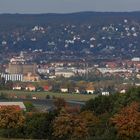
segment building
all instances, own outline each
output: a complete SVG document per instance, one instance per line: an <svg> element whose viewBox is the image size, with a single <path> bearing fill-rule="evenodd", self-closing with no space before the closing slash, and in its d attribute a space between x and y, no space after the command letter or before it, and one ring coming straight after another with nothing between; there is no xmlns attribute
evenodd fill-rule
<svg viewBox="0 0 140 140"><path fill-rule="evenodd" d="M30 72L30 73L35 74L36 74L36 70L37 66L34 62L34 64L28 62L24 57L23 53L21 52L20 56L11 58L10 61L9 65L8 66L8 73L11 74L26 74Z"/></svg>
<svg viewBox="0 0 140 140"><path fill-rule="evenodd" d="M61 90L60 88L61 92L66 93L68 93L68 88L61 88Z"/></svg>
<svg viewBox="0 0 140 140"><path fill-rule="evenodd" d="M119 68L113 68L115 69L109 68L98 68L98 69L102 74L109 73L122 73L120 72L124 73L129 72L127 73L132 73L132 70L131 69L127 69L123 68L125 69Z"/></svg>
<svg viewBox="0 0 140 140"><path fill-rule="evenodd" d="M6 81L23 81L23 74L1 74L1 78L2 76L5 80Z"/></svg>
<svg viewBox="0 0 140 140"><path fill-rule="evenodd" d="M34 64L15 64L9 63L8 68L8 73L11 74L25 74L29 73L36 74L36 70L37 66L34 62Z"/></svg>
<svg viewBox="0 0 140 140"><path fill-rule="evenodd" d="M95 91L94 84L91 82L87 83L87 85L86 90L87 94L93 94Z"/></svg>
<svg viewBox="0 0 140 140"><path fill-rule="evenodd" d="M22 88L22 87L18 85L14 85L13 88L13 90L21 90Z"/></svg>
<svg viewBox="0 0 140 140"><path fill-rule="evenodd" d="M109 95L109 92L105 91L104 92L103 90L102 95Z"/></svg>
<svg viewBox="0 0 140 140"><path fill-rule="evenodd" d="M33 74L29 72L30 73L28 73L23 76L23 81L26 82L34 82L39 81L39 76L35 74Z"/></svg>
<svg viewBox="0 0 140 140"><path fill-rule="evenodd" d="M122 93L126 93L126 91L127 90L123 89L119 92Z"/></svg>
<svg viewBox="0 0 140 140"><path fill-rule="evenodd" d="M62 76L66 78L69 78L76 75L75 74L72 70L65 69L62 69L55 71L55 76L58 77Z"/></svg>
<svg viewBox="0 0 140 140"><path fill-rule="evenodd" d="M50 91L52 88L52 86L45 85L44 87L43 85L43 90L46 91Z"/></svg>
<svg viewBox="0 0 140 140"><path fill-rule="evenodd" d="M29 91L35 91L36 89L36 87L32 85L27 85L25 89Z"/></svg>
<svg viewBox="0 0 140 140"><path fill-rule="evenodd" d="M80 91L78 87L75 87L75 93L80 93Z"/></svg>
<svg viewBox="0 0 140 140"><path fill-rule="evenodd" d="M87 88L86 90L87 94L93 94L95 91L95 89L93 88Z"/></svg>
<svg viewBox="0 0 140 140"><path fill-rule="evenodd" d="M137 62L135 61L140 61L140 58L139 57L135 57L130 60Z"/></svg>

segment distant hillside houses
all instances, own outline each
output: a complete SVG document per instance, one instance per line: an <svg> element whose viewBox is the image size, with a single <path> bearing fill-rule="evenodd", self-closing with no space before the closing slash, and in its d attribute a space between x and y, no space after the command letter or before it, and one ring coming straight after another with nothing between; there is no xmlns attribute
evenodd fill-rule
<svg viewBox="0 0 140 140"><path fill-rule="evenodd" d="M0 15L0 21L2 21L0 27L0 41L1 49L4 53L8 54L16 52L25 51L32 53L32 58L39 60L42 62L48 58L48 55L44 55L45 52L51 55L50 59L56 60L56 54L65 61L64 55L61 54L67 54L66 58L70 57L73 61L76 57L80 58L84 56L89 56L93 58L121 58L131 58L140 56L139 52L140 32L140 21L139 12L124 12L120 13L104 12L79 12L81 13L63 14L55 14L23 15L25 14L20 15L14 14L6 15L4 14ZM23 17L27 20L22 21ZM14 58L12 61L14 62ZM1 58L4 59L4 57Z"/></svg>

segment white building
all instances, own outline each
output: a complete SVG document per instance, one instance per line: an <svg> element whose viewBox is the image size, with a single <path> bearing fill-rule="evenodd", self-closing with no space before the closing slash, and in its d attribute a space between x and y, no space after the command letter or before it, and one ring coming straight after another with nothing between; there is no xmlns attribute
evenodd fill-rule
<svg viewBox="0 0 140 140"><path fill-rule="evenodd" d="M122 93L126 93L126 91L127 90L123 89L119 92Z"/></svg>
<svg viewBox="0 0 140 140"><path fill-rule="evenodd" d="M61 90L60 88L61 92L66 93L68 92L68 88L61 88Z"/></svg>
<svg viewBox="0 0 140 140"><path fill-rule="evenodd" d="M92 94L96 91L94 89L86 89L87 94Z"/></svg>
<svg viewBox="0 0 140 140"><path fill-rule="evenodd" d="M13 85L13 90L21 90L23 88L21 86L15 85L14 87Z"/></svg>
<svg viewBox="0 0 140 140"><path fill-rule="evenodd" d="M1 78L2 76L5 80L6 81L23 81L23 74L1 74Z"/></svg>
<svg viewBox="0 0 140 140"><path fill-rule="evenodd" d="M132 73L132 69L128 69L114 68L115 69L107 68L97 68L100 72L104 74L107 73L112 73L123 72L127 72Z"/></svg>
<svg viewBox="0 0 140 140"><path fill-rule="evenodd" d="M49 74L50 72L51 71L47 68L39 68L37 69L38 73L43 74Z"/></svg>
<svg viewBox="0 0 140 140"><path fill-rule="evenodd" d="M130 60L134 61L140 61L140 58L139 57L135 57Z"/></svg>
<svg viewBox="0 0 140 140"><path fill-rule="evenodd" d="M72 70L66 69L58 69L56 70L55 71L55 76L62 76L66 78L68 78L74 76L75 76L75 74Z"/></svg>
<svg viewBox="0 0 140 140"><path fill-rule="evenodd" d="M106 91L102 92L102 95L109 95L109 92L104 92Z"/></svg>

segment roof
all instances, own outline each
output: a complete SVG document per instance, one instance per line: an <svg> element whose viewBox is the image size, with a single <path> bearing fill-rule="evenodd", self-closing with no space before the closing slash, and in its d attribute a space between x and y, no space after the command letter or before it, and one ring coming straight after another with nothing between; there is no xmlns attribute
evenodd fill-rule
<svg viewBox="0 0 140 140"><path fill-rule="evenodd" d="M49 90L49 86L47 85L42 87L46 90Z"/></svg>
<svg viewBox="0 0 140 140"><path fill-rule="evenodd" d="M19 106L22 110L26 110L26 108L23 102L0 102L0 106Z"/></svg>

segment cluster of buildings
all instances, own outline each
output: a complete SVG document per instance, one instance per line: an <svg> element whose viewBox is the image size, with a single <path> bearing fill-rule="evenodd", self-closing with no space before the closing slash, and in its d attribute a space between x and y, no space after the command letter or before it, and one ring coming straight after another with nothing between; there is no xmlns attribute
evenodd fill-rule
<svg viewBox="0 0 140 140"><path fill-rule="evenodd" d="M32 61L30 61L25 57L24 56L23 51L19 56L15 56L10 59L8 64L4 72L1 73L1 77L2 77L7 81L13 81L17 82L18 81L22 82L26 82L27 84L27 85L23 87L18 85L13 85L13 90L22 90L24 87L24 90L35 91L37 90L37 88L31 84L28 84L28 83L33 82L37 82L41 80L43 80L60 77L68 78L81 76L87 76L87 79L93 77L91 76L96 77L100 76L100 78L108 77L112 77L112 76L124 79L124 82L130 81L134 82L137 78L137 81L140 80L140 58L135 57L130 60L103 60L99 62L96 62L96 61L92 63L84 61L58 61L54 62L54 61L48 63L38 64L38 65ZM94 86L89 86L84 89L84 92L89 93L95 93L95 89ZM72 91L67 87L62 87L62 85L59 90L61 92L67 93ZM72 87L74 88L73 92L76 93L81 93L82 90L76 87ZM49 91L48 86L46 89L43 87L41 88L45 91ZM135 83L136 85L140 85L139 82ZM108 95L110 93L106 93L106 92L102 94L104 94Z"/></svg>
<svg viewBox="0 0 140 140"><path fill-rule="evenodd" d="M54 62L47 64L40 64L38 65L32 61L28 61L24 56L23 52L20 52L22 53L18 56L15 56L10 59L8 65L6 65L6 68L1 73L1 77L2 77L7 81L13 81L30 82L36 82L42 80L50 79L63 76L63 77L68 78L69 78L76 75L76 74L80 74L85 73L85 69L72 66L74 65L74 62L71 62L67 63L67 66L65 66L66 62Z"/></svg>
<svg viewBox="0 0 140 140"><path fill-rule="evenodd" d="M83 66L87 64L86 63L80 64L81 63L79 60L79 64L77 64L73 62L67 62L67 63L62 61L60 62L54 62L47 64L41 64L37 65L37 64L26 60L24 57L23 53L21 53L20 56L11 58L7 68L5 71L5 73L1 73L1 77L5 78L6 81L16 81L29 82L33 82L38 81L42 79L49 79L64 76L62 77L68 78L80 75L86 74L91 71L96 69L98 72L105 76L105 75L109 76L114 75L118 75L121 77L125 78L129 78L133 76L135 72L135 74L136 78L140 79L140 59L138 58L132 58L132 60L126 60L105 62L100 62L99 64L95 64L95 63L89 66Z"/></svg>
<svg viewBox="0 0 140 140"><path fill-rule="evenodd" d="M140 59L139 57L135 57L130 60L120 60L107 62L103 63L105 64L101 67L96 68L104 75L112 75L121 77L125 79L133 79L137 78L135 79L140 79Z"/></svg>
<svg viewBox="0 0 140 140"><path fill-rule="evenodd" d="M1 73L1 77L2 77L7 81L15 81L30 82L39 81L39 77L36 72L37 66L35 63L28 62L24 57L23 53L21 52L20 56L11 58L7 68L6 71L6 73Z"/></svg>

